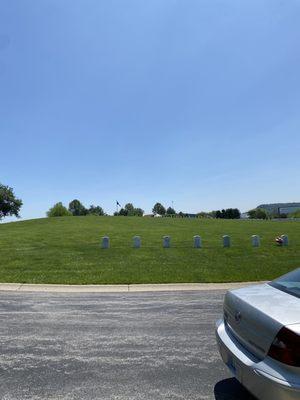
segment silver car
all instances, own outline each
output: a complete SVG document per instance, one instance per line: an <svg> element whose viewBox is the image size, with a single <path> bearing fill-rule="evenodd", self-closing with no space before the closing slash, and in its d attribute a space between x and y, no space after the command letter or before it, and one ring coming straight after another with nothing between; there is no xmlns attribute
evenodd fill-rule
<svg viewBox="0 0 300 400"><path fill-rule="evenodd" d="M222 359L237 379L257 398L263 400L300 400L300 268L272 282L230 291L226 294L224 302L224 318L217 322L216 333L217 341Z"/></svg>

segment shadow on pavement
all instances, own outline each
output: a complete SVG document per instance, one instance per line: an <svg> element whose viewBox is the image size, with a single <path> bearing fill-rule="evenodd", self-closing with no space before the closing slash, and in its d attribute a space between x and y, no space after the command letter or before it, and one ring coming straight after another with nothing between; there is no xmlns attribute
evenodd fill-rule
<svg viewBox="0 0 300 400"><path fill-rule="evenodd" d="M254 400L256 399L234 378L229 378L231 379L226 379L219 382L215 385L214 390L215 400Z"/></svg>

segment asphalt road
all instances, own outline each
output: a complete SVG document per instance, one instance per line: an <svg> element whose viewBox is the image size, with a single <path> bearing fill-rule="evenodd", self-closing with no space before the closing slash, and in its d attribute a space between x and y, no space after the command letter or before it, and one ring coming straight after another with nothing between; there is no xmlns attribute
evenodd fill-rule
<svg viewBox="0 0 300 400"><path fill-rule="evenodd" d="M214 322L221 314L224 291L194 292L102 294L82 294L18 293L0 292L0 396L1 400L50 399L57 400L84 399L119 400L154 399L197 400L201 399L228 400L254 400L229 374L220 360L214 338Z"/></svg>

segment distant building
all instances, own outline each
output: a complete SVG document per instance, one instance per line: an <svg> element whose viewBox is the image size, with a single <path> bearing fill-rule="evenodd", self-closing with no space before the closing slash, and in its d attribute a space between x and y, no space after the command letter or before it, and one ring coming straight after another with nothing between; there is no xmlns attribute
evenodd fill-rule
<svg viewBox="0 0 300 400"><path fill-rule="evenodd" d="M299 203L293 202L295 203L284 203L264 204L260 205L256 208L260 208L265 210L270 214L281 214L281 215L285 214L289 214L294 212L300 209L300 203L298 202Z"/></svg>
<svg viewBox="0 0 300 400"><path fill-rule="evenodd" d="M281 215L287 215L295 212L300 210L300 207L298 206L292 206L288 207L279 207L278 210L278 214Z"/></svg>
<svg viewBox="0 0 300 400"><path fill-rule="evenodd" d="M185 217L190 218L196 218L199 216L197 214L189 213L185 213Z"/></svg>

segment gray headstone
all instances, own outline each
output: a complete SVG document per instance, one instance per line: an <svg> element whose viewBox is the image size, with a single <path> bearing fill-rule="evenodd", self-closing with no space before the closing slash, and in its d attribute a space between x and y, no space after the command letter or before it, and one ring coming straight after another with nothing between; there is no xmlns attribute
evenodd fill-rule
<svg viewBox="0 0 300 400"><path fill-rule="evenodd" d="M102 248L104 249L108 249L110 246L110 241L108 236L104 236L103 238L102 236Z"/></svg>
<svg viewBox="0 0 300 400"><path fill-rule="evenodd" d="M134 236L133 239L133 247L136 248L140 248L141 246L141 237L139 236Z"/></svg>
<svg viewBox="0 0 300 400"><path fill-rule="evenodd" d="M283 240L283 246L288 246L289 242L288 235L283 235L281 236Z"/></svg>
<svg viewBox="0 0 300 400"><path fill-rule="evenodd" d="M170 243L171 239L170 236L164 236L163 239L163 246L164 248L168 248L170 247Z"/></svg>
<svg viewBox="0 0 300 400"><path fill-rule="evenodd" d="M260 245L260 237L257 235L252 235L252 246L255 247L259 247Z"/></svg>
<svg viewBox="0 0 300 400"><path fill-rule="evenodd" d="M200 236L199 235L195 235L194 238L194 248L201 248L202 246L202 240Z"/></svg>
<svg viewBox="0 0 300 400"><path fill-rule="evenodd" d="M231 245L231 239L229 235L224 235L223 238L223 247L225 248L229 248Z"/></svg>

